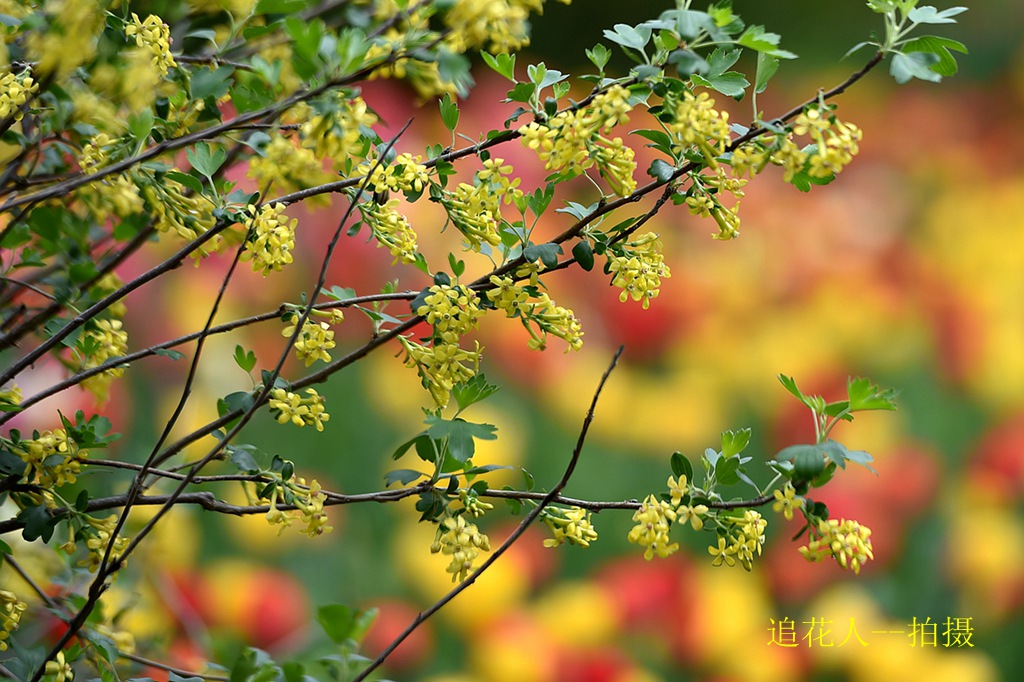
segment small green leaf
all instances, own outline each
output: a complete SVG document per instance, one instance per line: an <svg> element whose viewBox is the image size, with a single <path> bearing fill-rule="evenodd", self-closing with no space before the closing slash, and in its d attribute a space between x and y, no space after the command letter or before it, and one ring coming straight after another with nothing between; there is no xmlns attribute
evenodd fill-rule
<svg viewBox="0 0 1024 682"><path fill-rule="evenodd" d="M230 449L230 461L241 471L245 473L256 473L260 471L260 467L251 453L247 450L249 449L235 446Z"/></svg>
<svg viewBox="0 0 1024 682"><path fill-rule="evenodd" d="M928 52L913 52L909 53L897 53L893 55L889 73L901 86L914 78L931 82L937 82L941 81L941 75L931 68L940 62L940 56Z"/></svg>
<svg viewBox="0 0 1024 682"><path fill-rule="evenodd" d="M385 483L385 487L389 487L396 482L404 486L417 480L426 475L421 472L411 469L398 469L387 472L384 477Z"/></svg>
<svg viewBox="0 0 1024 682"><path fill-rule="evenodd" d="M691 483L693 483L693 472L692 465L687 458L677 451L673 453L670 459L670 466L673 473L678 479L684 476Z"/></svg>
<svg viewBox="0 0 1024 682"><path fill-rule="evenodd" d="M780 451L776 458L780 460L793 460L795 478L806 481L814 479L825 467L825 461L821 446L805 444L790 446Z"/></svg>
<svg viewBox="0 0 1024 682"><path fill-rule="evenodd" d="M537 245L531 245L525 248L523 252L523 256L527 261L534 262L539 259L546 268L553 268L557 266L558 262L558 255L563 253L560 245L553 243L548 243Z"/></svg>
<svg viewBox="0 0 1024 682"><path fill-rule="evenodd" d="M228 93L231 84L230 77L234 71L234 67L228 66L222 66L215 69L201 68L192 73L189 84L191 98L195 100L205 99L211 97L217 99Z"/></svg>
<svg viewBox="0 0 1024 682"><path fill-rule="evenodd" d="M343 644L350 638L353 632L358 611L341 604L322 605L317 612L317 619L322 628L331 640L337 644Z"/></svg>
<svg viewBox="0 0 1024 682"><path fill-rule="evenodd" d="M770 79L776 72L780 63L779 59L764 52L759 52L758 54L755 81L755 87L754 92L757 94L764 92Z"/></svg>
<svg viewBox="0 0 1024 682"><path fill-rule="evenodd" d="M605 67L610 59L612 52L602 44L598 43L591 49L585 50L586 55L590 61L594 64L599 71L603 73Z"/></svg>
<svg viewBox="0 0 1024 682"><path fill-rule="evenodd" d="M481 56L486 64L492 69L509 80L515 82L514 71L516 56L515 54L504 54L492 55L486 52L480 52Z"/></svg>
<svg viewBox="0 0 1024 682"><path fill-rule="evenodd" d="M654 159L648 169L647 174L660 182L667 182L671 180L676 170L673 166L661 159Z"/></svg>
<svg viewBox="0 0 1024 682"><path fill-rule="evenodd" d="M727 457L741 453L746 448L750 441L752 432L750 428L746 428L735 431L729 430L722 432L721 438L722 450L722 456Z"/></svg>
<svg viewBox="0 0 1024 682"><path fill-rule="evenodd" d="M594 253L592 248L588 241L580 241L572 248L572 255L580 266L585 271L591 271L594 266Z"/></svg>
<svg viewBox="0 0 1024 682"><path fill-rule="evenodd" d="M908 20L916 24L943 24L956 23L956 19L951 18L969 10L968 8L960 6L950 8L940 11L935 7L931 6L922 6L911 9L907 15Z"/></svg>
<svg viewBox="0 0 1024 682"><path fill-rule="evenodd" d="M777 47L782 36L776 33L766 32L763 26L752 25L748 27L736 42L740 45L756 51L760 54L768 55L772 57L787 59L794 59L797 55Z"/></svg>
<svg viewBox="0 0 1024 682"><path fill-rule="evenodd" d="M689 78L695 85L699 85L713 89L729 97L738 98L742 97L746 89L750 84L743 75L737 72L727 72L717 76L710 76L706 77L695 74Z"/></svg>
<svg viewBox="0 0 1024 682"><path fill-rule="evenodd" d="M453 387L451 392L459 407L460 412L463 411L471 405L481 401L498 391L500 387L496 385L489 384L486 378L483 374L477 374L467 381L457 384Z"/></svg>
<svg viewBox="0 0 1024 682"><path fill-rule="evenodd" d="M227 155L225 150L221 148L211 148L209 144L202 140L192 148L186 150L186 157L193 168L201 174L209 178L213 176L224 162Z"/></svg>
<svg viewBox="0 0 1024 682"><path fill-rule="evenodd" d="M895 398L898 394L897 389L882 389L866 378L850 378L848 382L847 392L851 411L876 410L896 410Z"/></svg>
<svg viewBox="0 0 1024 682"><path fill-rule="evenodd" d="M463 463L472 458L475 451L475 439L488 440L495 440L497 427L493 425L468 422L460 418L446 420L432 415L425 421L429 426L427 433L434 440L447 439L448 452L456 461Z"/></svg>
<svg viewBox="0 0 1024 682"><path fill-rule="evenodd" d="M652 33L651 29L642 27L635 27L620 23L613 26L614 30L604 30L603 34L605 38L619 45L642 53L647 44L650 40Z"/></svg>
<svg viewBox="0 0 1024 682"><path fill-rule="evenodd" d="M156 355L169 358L175 361L183 359L185 356L184 354L178 351L170 349L159 349L154 352Z"/></svg>
<svg viewBox="0 0 1024 682"><path fill-rule="evenodd" d="M951 54L950 50L965 53L969 52L965 46L956 40L935 36L921 36L905 43L902 50L906 53L920 52L933 54L938 57L938 61L929 68L942 76L952 76L957 73L958 67L955 57Z"/></svg>
<svg viewBox="0 0 1024 682"><path fill-rule="evenodd" d="M458 124L460 113L457 104L454 103L449 93L445 93L439 103L442 122L449 131L454 131Z"/></svg>
<svg viewBox="0 0 1024 682"><path fill-rule="evenodd" d="M708 68L705 75L709 77L715 77L723 74L738 61L742 52L740 49L726 49L722 47L717 47L707 59Z"/></svg>
<svg viewBox="0 0 1024 682"><path fill-rule="evenodd" d="M256 356L254 351L245 349L240 345L236 345L235 351L233 357L237 365L245 372L251 372L256 363Z"/></svg>
<svg viewBox="0 0 1024 682"><path fill-rule="evenodd" d="M738 474L740 463L740 457L735 456L722 456L715 464L715 479L720 483L724 485L734 485L740 481Z"/></svg>

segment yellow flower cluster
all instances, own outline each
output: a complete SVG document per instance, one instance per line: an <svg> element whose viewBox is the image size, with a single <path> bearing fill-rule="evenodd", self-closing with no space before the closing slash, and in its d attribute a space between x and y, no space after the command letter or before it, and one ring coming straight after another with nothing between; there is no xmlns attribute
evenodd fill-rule
<svg viewBox="0 0 1024 682"><path fill-rule="evenodd" d="M794 123L793 132L798 135L809 134L815 143L816 149L810 156L810 164L808 172L812 177L827 178L842 171L859 151L859 143L862 138L862 132L856 125L841 122L834 116L824 117L820 109L809 109L798 116Z"/></svg>
<svg viewBox="0 0 1024 682"><path fill-rule="evenodd" d="M33 79L29 71L17 75L8 71L0 77L0 120L5 120L12 117L17 121L23 117L23 113L20 109L38 89L38 84Z"/></svg>
<svg viewBox="0 0 1024 682"><path fill-rule="evenodd" d="M265 516L270 525L280 525L280 532L291 525L296 518L301 518L306 525L301 532L311 538L331 532L333 528L327 524L328 517L324 509L324 503L327 498L318 481L314 479L306 488L305 479L299 478L296 485L290 482L281 482L292 492L288 495L297 510L286 512L277 507L278 501L282 498L281 485L275 486L270 501L270 509Z"/></svg>
<svg viewBox="0 0 1024 682"><path fill-rule="evenodd" d="M75 484L82 467L82 460L88 456L87 451L79 450L73 441L69 440L64 429L57 429L53 431L45 431L30 440L22 440L12 445L12 451L24 460L28 468L25 473L26 480L33 482L44 488L55 488L68 484Z"/></svg>
<svg viewBox="0 0 1024 682"><path fill-rule="evenodd" d="M493 505L481 500L475 491L459 490L459 499L467 513L475 518L479 518L489 511L493 509Z"/></svg>
<svg viewBox="0 0 1024 682"><path fill-rule="evenodd" d="M544 517L544 521L554 536L543 541L544 547L556 547L567 543L589 548L590 543L597 540L598 535L591 522L591 513L582 508L574 506L567 509L549 508Z"/></svg>
<svg viewBox="0 0 1024 682"><path fill-rule="evenodd" d="M244 249L240 259L244 261L252 260L252 268L254 272L261 272L264 276L271 271L279 271L286 265L293 261L294 238L297 219L290 219L283 215L286 206L280 203L264 205L258 208L252 204L247 207L250 217L245 226L249 233Z"/></svg>
<svg viewBox="0 0 1024 682"><path fill-rule="evenodd" d="M277 412L275 419L282 424L290 422L300 427L307 425L315 425L318 432L324 430L323 422L329 421L330 417L324 406L324 398L318 394L315 389L309 388L305 390L306 398L282 388L274 388L270 394L269 407L272 412Z"/></svg>
<svg viewBox="0 0 1024 682"><path fill-rule="evenodd" d="M19 601L15 593L8 590L0 590L0 651L6 651L8 646L6 641L11 633L19 626L22 613L28 608L25 602Z"/></svg>
<svg viewBox="0 0 1024 682"><path fill-rule="evenodd" d="M853 520L839 519L832 519L825 521L820 521L817 528L819 539L812 539L808 545L799 549L800 553L810 562L819 562L830 556L836 560L844 570L853 570L857 575L866 560L874 558L870 537L871 533L870 529Z"/></svg>
<svg viewBox="0 0 1024 682"><path fill-rule="evenodd" d="M539 2L527 0L457 0L446 13L444 19L445 25L451 30L446 41L455 52L464 52L475 49L486 49L493 53L505 53L517 50L529 44L528 26L529 4L539 7Z"/></svg>
<svg viewBox="0 0 1024 682"><path fill-rule="evenodd" d="M462 285L435 285L429 288L430 293L425 297L424 303L415 311L434 327L434 341L449 344L457 344L460 337L475 328L484 313L479 306L479 299L473 291Z"/></svg>
<svg viewBox="0 0 1024 682"><path fill-rule="evenodd" d="M454 83L442 79L438 63L434 61L425 61L403 56L388 63L384 63L371 73L370 79L383 78L405 79L413 86L421 98L426 99L436 97L448 93L454 95L458 93ZM409 27L404 32L392 27L376 39L367 52L364 63L372 63L385 60L395 53L406 52L406 37L410 32L414 35L426 27L426 19L421 26L417 18L423 15L414 10L410 15Z"/></svg>
<svg viewBox="0 0 1024 682"><path fill-rule="evenodd" d="M634 513L632 520L638 523L630 531L627 537L628 541L645 547L644 558L651 561L655 554L661 558L665 558L679 549L679 543L669 542L669 530L672 523L676 518L676 510L668 501L658 500L656 496L651 494L643 501L639 510Z"/></svg>
<svg viewBox="0 0 1024 682"><path fill-rule="evenodd" d="M770 159L773 164L781 166L784 170L784 181L790 182L795 175L802 170L808 159L808 154L801 149L790 137L785 137L780 142L777 149L771 154Z"/></svg>
<svg viewBox="0 0 1024 682"><path fill-rule="evenodd" d="M443 409L449 402L451 389L457 384L468 380L477 374L481 357L481 347L477 341L474 350L463 349L459 345L450 343L439 343L431 345L423 345L403 337L399 337L406 354L404 361L406 366L416 369L421 379L421 383L430 393L436 405Z"/></svg>
<svg viewBox="0 0 1024 682"><path fill-rule="evenodd" d="M794 510L799 510L803 508L804 504L804 498L796 496L795 489L791 483L787 482L782 490L777 489L772 493L776 500L773 506L773 511L782 513L787 520L792 520L794 514Z"/></svg>
<svg viewBox="0 0 1024 682"><path fill-rule="evenodd" d="M719 533L717 547L709 546L708 553L715 558L712 563L715 567L721 565L735 566L737 562L746 570L750 572L755 553L761 555L765 538L764 531L768 522L756 511L747 509L741 519L733 519L729 517L719 517L723 520L731 521L730 527Z"/></svg>
<svg viewBox="0 0 1024 682"><path fill-rule="evenodd" d="M155 228L161 232L175 232L182 240L190 241L209 230L217 223L212 213L214 207L210 200L199 194L188 195L179 183L166 180L161 182L148 184L142 190L148 209L152 212ZM214 239L199 248L198 253L200 257L215 251L221 245L221 240Z"/></svg>
<svg viewBox="0 0 1024 682"><path fill-rule="evenodd" d="M400 203L398 199L393 199L384 204L378 204L374 202L366 202L359 205L363 219L370 227L379 246L385 246L395 258L394 264L400 260L404 263L416 263L418 250L417 235L405 215L393 209Z"/></svg>
<svg viewBox="0 0 1024 682"><path fill-rule="evenodd" d="M334 332L326 322L316 322L308 318L304 323L301 331L294 342L294 348L299 359L304 361L306 367L310 366L318 360L330 362L332 358L329 351L335 347ZM289 338L294 334L296 326L297 316L293 315L290 319L292 323L282 331L282 335Z"/></svg>
<svg viewBox="0 0 1024 682"><path fill-rule="evenodd" d="M62 79L79 66L91 60L96 55L97 39L105 26L104 8L100 2L72 0L50 0L46 5L49 23L45 31L34 30L27 34L25 43L28 60L36 63L35 70L37 75L54 74L58 79Z"/></svg>
<svg viewBox="0 0 1024 682"><path fill-rule="evenodd" d="M670 277L670 269L664 262L662 251L662 243L656 233L648 232L627 243L624 256L610 252L608 257L609 269L613 274L612 285L623 289L619 300L623 302L630 298L635 301L641 301L644 309L649 308L651 300L660 294L661 279Z"/></svg>
<svg viewBox="0 0 1024 682"><path fill-rule="evenodd" d="M170 48L171 41L169 28L158 15L149 15L144 21L140 21L138 14L132 13L131 22L125 25L125 33L127 37L134 37L137 45L150 53L152 63L157 69L161 76L166 76L170 68L177 66L171 53Z"/></svg>
<svg viewBox="0 0 1024 682"><path fill-rule="evenodd" d="M75 192L75 197L84 203L97 221L105 221L112 217L122 218L142 212L146 207L135 181L130 173L121 173L108 176L83 186ZM104 133L99 133L83 146L78 158L79 167L85 174L93 174L110 163L110 148L119 141Z"/></svg>
<svg viewBox="0 0 1024 682"><path fill-rule="evenodd" d="M374 165L367 186L377 193L396 191L409 192L422 192L429 181L429 171L422 163L422 157L418 155L414 157L407 153L402 153L390 164L383 163Z"/></svg>
<svg viewBox="0 0 1024 682"><path fill-rule="evenodd" d="M88 516L84 517L87 523L86 529L91 531L86 542L86 546L88 553L77 565L86 567L91 572L96 572L106 552L118 520L117 515L111 515L101 521ZM116 560L126 549L131 540L126 536L120 534L114 542L110 557L111 561ZM70 541L64 547L69 553L74 551L74 542Z"/></svg>
<svg viewBox="0 0 1024 682"><path fill-rule="evenodd" d="M250 160L247 176L255 180L260 189L265 190L271 185L283 192L290 192L330 182L338 178L324 170L322 164L312 149L297 146L289 139L279 134L274 136L264 149L262 156L255 156ZM328 195L318 195L307 200L316 205L327 205L330 201Z"/></svg>
<svg viewBox="0 0 1024 682"><path fill-rule="evenodd" d="M768 161L770 157L765 150L759 145L751 143L746 143L733 150L730 162L734 175L739 178L745 175L752 177L760 172Z"/></svg>
<svg viewBox="0 0 1024 682"><path fill-rule="evenodd" d="M102 319L94 321L84 332L78 346L90 350L89 355L85 357L80 369L89 369L99 366L113 358L126 355L128 348L128 334L123 329L123 321L116 319ZM99 402L104 402L109 397L109 388L114 379L123 375L125 367L113 367L82 381L82 386L91 392Z"/></svg>
<svg viewBox="0 0 1024 682"><path fill-rule="evenodd" d="M330 158L337 168L367 145L360 145L361 128L368 128L378 122L376 115L369 111L365 101L359 96L347 97L342 93L338 93L335 107L328 113L307 114L301 117L305 120L300 129L302 146L313 151L317 158Z"/></svg>
<svg viewBox="0 0 1024 682"><path fill-rule="evenodd" d="M728 120L728 112L719 112L714 107L714 101L705 91L696 96L686 90L681 100L675 104L675 120L665 126L674 140L674 150L681 155L691 147L696 147L704 157L708 167L717 169L716 157L725 152L730 140Z"/></svg>
<svg viewBox="0 0 1024 682"><path fill-rule="evenodd" d="M633 176L636 166L633 150L625 145L620 137L609 139L601 133L610 131L614 126L629 120L627 114L631 109L628 100L630 92L617 84L597 96L589 106L578 110L561 112L544 123L534 122L519 128L523 145L536 151L548 170L561 171L571 174L581 173L596 164L614 192L620 196L626 196L636 188Z"/></svg>
<svg viewBox="0 0 1024 682"><path fill-rule="evenodd" d="M561 338L568 344L568 349L579 350L582 346L582 327L572 310L559 306L545 293L540 293L534 301L525 287L517 285L511 277L491 276L490 281L495 288L487 290L486 295L496 308L504 311L509 319L518 317L531 336L528 346L531 350L542 350L546 348L548 334ZM531 270L531 275L536 276L536 270Z"/></svg>
<svg viewBox="0 0 1024 682"><path fill-rule="evenodd" d="M739 236L740 219L738 214L739 206L738 200L731 207L723 204L721 199L727 192L737 199L744 197L742 189L747 184L747 180L728 176L723 170L708 174L691 173L693 184L686 201L691 214L702 217L712 217L718 225L719 232L712 235L714 239L729 240Z"/></svg>
<svg viewBox="0 0 1024 682"><path fill-rule="evenodd" d="M462 515L458 516L447 516L439 523L435 539L430 548L431 553L440 553L451 558L449 565L445 570L452 575L452 582L461 582L472 572L475 562L481 551L490 551L489 537L479 531L476 525L467 523Z"/></svg>
<svg viewBox="0 0 1024 682"><path fill-rule="evenodd" d="M512 179L513 167L499 158L490 158L483 162L484 168L476 173L474 184L460 183L453 192L448 192L442 202L453 222L466 239L467 244L472 250L480 251L484 243L494 246L500 244L499 226L501 219L501 203L510 204L522 198L522 191L518 188L519 178Z"/></svg>

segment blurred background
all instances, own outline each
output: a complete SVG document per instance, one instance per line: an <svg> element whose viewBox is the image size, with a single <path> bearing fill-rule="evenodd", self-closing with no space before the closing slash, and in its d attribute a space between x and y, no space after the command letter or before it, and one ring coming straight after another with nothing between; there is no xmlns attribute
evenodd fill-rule
<svg viewBox="0 0 1024 682"><path fill-rule="evenodd" d="M601 539L589 548L543 548L543 531L530 532L478 582L400 646L385 670L391 679L428 682L655 682L661 680L1011 680L1024 670L1024 205L1024 55L1019 40L1024 11L1018 3L980 2L947 34L967 44L959 75L942 83L897 87L882 66L838 100L838 116L864 129L861 154L834 184L801 194L771 168L749 184L740 209L742 237L725 243L710 239L715 225L668 207L649 224L663 239L672 275L648 311L619 297L600 273L561 272L549 277L552 298L575 311L586 333L583 351L565 354L556 342L544 354L526 350L526 335L513 320L485 319L478 337L486 350L483 371L504 390L466 415L498 426L499 440L480 444L476 463L518 464L531 470L541 488L555 484L568 458L594 387L619 343L627 349L605 390L580 466L565 493L598 500L635 499L664 489L670 453L678 449L695 461L728 428L752 427L754 463L770 459L781 447L814 439L810 415L777 384L776 373L794 376L804 390L839 397L849 376L863 375L900 390L898 413L867 413L837 431L837 440L875 455L878 476L859 468L843 471L814 498L871 528L875 557L858 576L803 560L790 538L800 527L767 509L769 544L752 572L710 565L709 534L674 528L684 552L648 563L626 540L631 514L609 511L593 517ZM323 649L314 607L327 602L382 609L364 647L371 656L450 586L442 558L428 554L434 528L419 523L412 503L332 508L333 533L313 540L254 518L207 518L187 509L175 510L145 558L148 576L114 594L110 608L131 604L122 625L186 668L244 641L283 655ZM333 378L324 390L331 419L323 435L261 420L248 440L294 461L299 474L347 494L381 489L393 449L419 431L429 397L393 347L382 350ZM842 80L870 55L840 56L880 25L862 3L735 1L746 22L767 24L800 59L784 65L758 103L769 117ZM583 55L614 22L636 23L663 9L660 3L590 2L567 7L552 2L535 22L534 47L519 57L519 70L537 59L568 73L588 70ZM201 328L225 264L213 259L173 273L165 286L127 300L134 348ZM176 386L186 363L161 359L135 369L113 399L120 456L140 459L177 399ZM426 281L365 240L365 233L342 242L328 283L374 294L389 279L416 290ZM371 82L363 96L393 130L416 118L397 150L421 153L426 144L448 140L432 101L422 106L401 84ZM293 268L268 279L242 272L220 320L268 310L309 290L313 272ZM471 136L501 126L513 107L498 104L508 86L485 68L476 69L478 88L463 105L459 131ZM251 386L232 362L207 361L184 428L214 417L216 397ZM242 335L211 340L206 358L226 358L238 342L254 348L263 367L280 354L283 325L273 323ZM317 260L342 211L339 201L330 208L299 210L302 258ZM435 269L459 242L453 230L436 235L437 212L420 204L406 208ZM493 152L514 165L527 191L543 185L544 172L532 154L513 143ZM353 310L339 329L336 357L366 341L370 324ZM500 506L480 522L496 546L517 521ZM941 634L947 619L970 619L970 646L945 646ZM938 647L911 646L910 622L939 623ZM830 621L835 647L801 639L812 619ZM772 646L772 622L794 620L798 646ZM739 123L750 120L749 101L721 103ZM524 485L518 472L489 476L492 487ZM571 223L565 214L552 214L541 228L555 234ZM593 202L592 189L578 184L579 194L555 199ZM468 262L468 277L487 271L484 258ZM638 181L654 156L638 150ZM619 134L645 126L638 115Z"/></svg>

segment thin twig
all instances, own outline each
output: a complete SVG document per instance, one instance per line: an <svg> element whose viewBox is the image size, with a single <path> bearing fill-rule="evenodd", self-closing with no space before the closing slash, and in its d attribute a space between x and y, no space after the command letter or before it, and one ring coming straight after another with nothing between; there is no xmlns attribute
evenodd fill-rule
<svg viewBox="0 0 1024 682"><path fill-rule="evenodd" d="M590 425L593 421L596 405L606 381L615 367L624 349L621 345L600 380L584 419L576 444L564 473L558 482L524 518L516 528L496 550L470 575L445 595L419 614L371 663L354 678L352 682L360 682L381 665L388 656L414 631L432 615L442 608L476 581L483 573L521 537L528 527L559 494L571 478L581 454Z"/></svg>

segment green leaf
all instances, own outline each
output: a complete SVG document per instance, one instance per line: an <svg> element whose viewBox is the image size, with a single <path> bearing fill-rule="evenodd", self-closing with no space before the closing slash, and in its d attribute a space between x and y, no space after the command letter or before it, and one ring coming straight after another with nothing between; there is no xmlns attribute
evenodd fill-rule
<svg viewBox="0 0 1024 682"><path fill-rule="evenodd" d="M679 76L684 78L696 73L705 73L709 68L708 62L698 54L688 49L683 50L676 50L671 53L668 58L668 63L674 65Z"/></svg>
<svg viewBox="0 0 1024 682"><path fill-rule="evenodd" d="M192 74L189 84L190 92L192 99L204 99L211 97L218 99L227 93L231 85L230 78L234 71L234 67L222 66L212 70L205 68L199 69Z"/></svg>
<svg viewBox="0 0 1024 682"><path fill-rule="evenodd" d="M850 378L848 382L847 390L851 411L876 410L896 410L895 398L898 394L898 390L892 388L883 390L866 378Z"/></svg>
<svg viewBox="0 0 1024 682"><path fill-rule="evenodd" d="M951 54L950 49L962 53L968 53L967 48L958 41L937 36L921 36L905 43L902 49L906 53L920 52L933 54L938 57L938 61L929 68L942 76L952 76L957 73L958 67L955 57Z"/></svg>
<svg viewBox="0 0 1024 682"><path fill-rule="evenodd" d="M452 100L450 93L445 93L439 104L442 121L446 128L450 131L454 131L458 124L460 112L457 105Z"/></svg>
<svg viewBox="0 0 1024 682"><path fill-rule="evenodd" d="M254 398L252 394L248 392L235 392L226 396L222 399L218 400L218 412L221 417L229 413L237 411L245 412L251 408L254 402Z"/></svg>
<svg viewBox="0 0 1024 682"><path fill-rule="evenodd" d="M457 384L453 387L451 392L459 407L459 412L463 411L471 405L481 401L492 395L500 389L500 386L490 384L482 373L474 376L468 381Z"/></svg>
<svg viewBox="0 0 1024 682"><path fill-rule="evenodd" d="M911 9L907 15L908 20L916 24L943 24L956 23L956 19L951 18L969 10L968 8L960 6L950 8L940 11L936 8L932 6L922 6Z"/></svg>
<svg viewBox="0 0 1024 682"><path fill-rule="evenodd" d="M154 351L155 355L167 357L175 361L183 359L186 356L181 352L170 349L161 349Z"/></svg>
<svg viewBox="0 0 1024 682"><path fill-rule="evenodd" d="M557 266L558 262L558 255L563 253L560 245L553 243L547 243L538 245L530 245L523 250L523 256L527 261L534 262L539 259L546 268L553 268Z"/></svg>
<svg viewBox="0 0 1024 682"><path fill-rule="evenodd" d="M651 29L640 27L635 28L625 24L620 23L613 26L614 30L604 30L603 34L605 38L619 45L642 53L647 44L650 40L652 33Z"/></svg>
<svg viewBox="0 0 1024 682"><path fill-rule="evenodd" d="M358 615L362 612L341 604L328 604L320 607L317 612L317 620L328 637L337 644L342 644L353 638L356 628Z"/></svg>
<svg viewBox="0 0 1024 682"><path fill-rule="evenodd" d="M227 156L226 151L220 148L211 148L209 144L204 141L201 141L192 148L186 150L186 156L189 162L196 171L209 178L213 176L225 161Z"/></svg>
<svg viewBox="0 0 1024 682"><path fill-rule="evenodd" d="M776 458L780 460L792 460L794 465L794 474L797 479L808 481L814 479L825 467L825 462L822 446L805 444L786 447L778 453Z"/></svg>
<svg viewBox="0 0 1024 682"><path fill-rule="evenodd" d="M245 473L257 473L261 469L249 449L237 446L230 448L230 461L241 471Z"/></svg>
<svg viewBox="0 0 1024 682"><path fill-rule="evenodd" d="M737 44L773 57L785 59L793 59L797 57L794 53L778 48L781 35L774 33L766 32L763 26L751 25L737 40Z"/></svg>
<svg viewBox="0 0 1024 682"><path fill-rule="evenodd" d="M245 349L240 345L236 345L233 358L237 365L245 372L251 372L256 363L256 356L254 351Z"/></svg>
<svg viewBox="0 0 1024 682"><path fill-rule="evenodd" d="M514 72L516 56L515 54L504 54L492 55L486 52L480 52L481 56L486 64L492 69L509 80L515 82Z"/></svg>
<svg viewBox="0 0 1024 682"><path fill-rule="evenodd" d="M654 159L648 169L647 174L660 182L668 182L672 177L676 169L671 165L661 159Z"/></svg>
<svg viewBox="0 0 1024 682"><path fill-rule="evenodd" d="M720 483L724 485L734 485L740 481L738 474L740 463L740 457L735 456L722 456L715 464L715 479Z"/></svg>
<svg viewBox="0 0 1024 682"><path fill-rule="evenodd" d="M389 487L396 482L404 486L417 480L426 475L421 472L411 469L398 469L386 472L384 477L385 483L385 487Z"/></svg>
<svg viewBox="0 0 1024 682"><path fill-rule="evenodd" d="M201 181L193 175L183 173L179 171L170 171L165 174L166 178L180 183L195 192L201 194L203 191L203 186Z"/></svg>
<svg viewBox="0 0 1024 682"><path fill-rule="evenodd" d="M494 434L497 429L494 425L468 422L460 418L446 420L432 415L425 421L429 426L427 433L432 439L439 440L447 438L448 452L457 462L465 462L473 457L475 450L475 439L488 440L494 440L498 437Z"/></svg>
<svg viewBox="0 0 1024 682"><path fill-rule="evenodd" d="M673 453L670 459L670 466L673 473L678 479L684 476L691 484L693 481L693 472L692 465L687 458L677 451Z"/></svg>
<svg viewBox="0 0 1024 682"><path fill-rule="evenodd" d="M735 431L729 430L722 432L721 438L722 450L722 456L727 457L741 453L746 448L750 441L751 437L751 428L745 428Z"/></svg>
<svg viewBox="0 0 1024 682"><path fill-rule="evenodd" d="M877 476L877 472L869 463L873 461L873 456L868 452L860 450L845 450L846 459L862 466L866 468Z"/></svg>
<svg viewBox="0 0 1024 682"><path fill-rule="evenodd" d="M931 68L940 62L940 56L927 52L912 52L910 53L897 53L893 55L890 67L890 73L895 80L902 85L914 78L931 82L937 82L941 81L941 75Z"/></svg>
<svg viewBox="0 0 1024 682"><path fill-rule="evenodd" d="M730 97L739 98L745 93L745 90L750 84L742 74L737 72L727 72L717 76L706 77L695 74L689 78L695 85L699 85L713 89L722 94Z"/></svg>
<svg viewBox="0 0 1024 682"><path fill-rule="evenodd" d="M742 51L739 49L726 49L722 47L717 47L707 59L708 67L706 75L710 77L719 76L723 74L739 60Z"/></svg>
<svg viewBox="0 0 1024 682"><path fill-rule="evenodd" d="M770 79L776 72L780 64L779 59L764 52L759 52L757 62L754 93L759 94L764 92Z"/></svg>
<svg viewBox="0 0 1024 682"><path fill-rule="evenodd" d="M515 85L507 94L508 101L523 102L529 102L537 88L536 84L529 82L522 82Z"/></svg>
<svg viewBox="0 0 1024 682"><path fill-rule="evenodd" d="M580 266L585 271L591 271L594 266L594 253L592 248L588 241L580 241L572 248L572 255Z"/></svg>
<svg viewBox="0 0 1024 682"><path fill-rule="evenodd" d="M598 43L591 49L585 50L586 55L590 61L594 64L599 71L603 73L605 67L610 59L612 52L602 44Z"/></svg>

